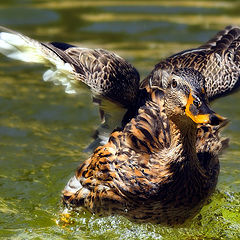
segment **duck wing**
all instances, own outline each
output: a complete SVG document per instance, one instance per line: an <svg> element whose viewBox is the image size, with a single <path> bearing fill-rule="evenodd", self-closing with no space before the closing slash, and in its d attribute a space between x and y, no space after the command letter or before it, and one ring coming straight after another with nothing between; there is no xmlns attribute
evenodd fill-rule
<svg viewBox="0 0 240 240"><path fill-rule="evenodd" d="M171 71L175 68L193 68L201 73L205 78L203 85L209 100L210 101L231 93L240 88L240 27L236 26L228 26L205 44L197 48L183 51L171 56L157 64L151 73L143 82L143 84L148 82L151 77L153 84L159 85L161 80L161 72L163 69L167 69Z"/></svg>
<svg viewBox="0 0 240 240"><path fill-rule="evenodd" d="M45 43L34 40L22 34L0 26L0 52L8 57L26 62L46 64L49 68L43 75L43 81L51 81L55 84L65 86L66 93L73 94L78 93L86 84L90 89L93 96L93 102L99 104L100 114L102 122L95 135L96 141L91 148L95 148L98 144L104 144L108 139L108 137L112 130L120 125L124 115L128 109L134 108L136 102L139 89L139 82L140 78L137 70L125 60L119 56L111 52L101 49L96 49L82 48L68 44L59 42Z"/></svg>

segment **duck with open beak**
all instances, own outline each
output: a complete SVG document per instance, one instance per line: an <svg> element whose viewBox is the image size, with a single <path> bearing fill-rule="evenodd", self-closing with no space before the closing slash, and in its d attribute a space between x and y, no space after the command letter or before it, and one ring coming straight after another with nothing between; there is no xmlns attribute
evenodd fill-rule
<svg viewBox="0 0 240 240"><path fill-rule="evenodd" d="M149 81L149 85L144 90L143 98L145 102L138 110L137 115L130 120L123 129L116 130L111 135L107 144L98 147L90 157L80 165L75 174L69 181L63 192L63 200L67 207L82 207L92 212L100 215L121 214L132 220L139 222L151 222L172 225L181 224L187 219L193 217L213 191L216 186L219 169L218 155L225 146L225 140L218 136L217 130L211 134L197 134L199 125L209 125L210 131L215 127L210 126L221 124L225 119L209 109L206 95L201 85L203 78L200 73L191 69L180 69L170 73L163 72L158 83L156 77Z"/></svg>
<svg viewBox="0 0 240 240"><path fill-rule="evenodd" d="M211 110L208 105L209 105L207 97L203 86L204 78L201 73L193 69L182 68L184 69L176 69L170 74L165 71L161 71L161 77L162 81L160 85L160 88L163 89L165 97L165 105L168 117L180 121L179 116L182 115L182 120L187 119L183 117L187 115L187 118L198 124L203 124L218 125L227 119L223 117ZM152 88L159 88L156 86L152 86Z"/></svg>

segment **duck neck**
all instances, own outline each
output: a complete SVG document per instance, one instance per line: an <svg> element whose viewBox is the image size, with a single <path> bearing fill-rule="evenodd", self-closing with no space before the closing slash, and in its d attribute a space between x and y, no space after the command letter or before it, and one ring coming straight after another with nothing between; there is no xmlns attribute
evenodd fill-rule
<svg viewBox="0 0 240 240"><path fill-rule="evenodd" d="M186 163L186 165L193 167L200 167L198 166L199 164L198 159L196 151L196 134L197 130L196 125L194 122L185 119L181 120L173 118L169 120L170 126L170 130L173 148L177 150L176 151L177 156L180 156L178 160L176 161Z"/></svg>

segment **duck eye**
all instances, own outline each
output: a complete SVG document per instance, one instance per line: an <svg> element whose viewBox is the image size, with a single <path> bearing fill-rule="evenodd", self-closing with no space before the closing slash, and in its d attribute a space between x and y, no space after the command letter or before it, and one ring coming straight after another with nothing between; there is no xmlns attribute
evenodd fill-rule
<svg viewBox="0 0 240 240"><path fill-rule="evenodd" d="M172 87L175 88L177 87L177 82L174 78L172 81Z"/></svg>

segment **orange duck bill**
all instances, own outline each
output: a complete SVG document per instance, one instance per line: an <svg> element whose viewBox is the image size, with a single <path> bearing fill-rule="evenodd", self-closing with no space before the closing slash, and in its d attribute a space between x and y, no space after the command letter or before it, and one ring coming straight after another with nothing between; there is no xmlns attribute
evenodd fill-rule
<svg viewBox="0 0 240 240"><path fill-rule="evenodd" d="M185 111L186 115L192 119L195 123L202 124L218 125L224 121L227 119L217 114L210 109L209 108L205 102L206 101L202 101L197 97L196 97L190 92L187 103Z"/></svg>

